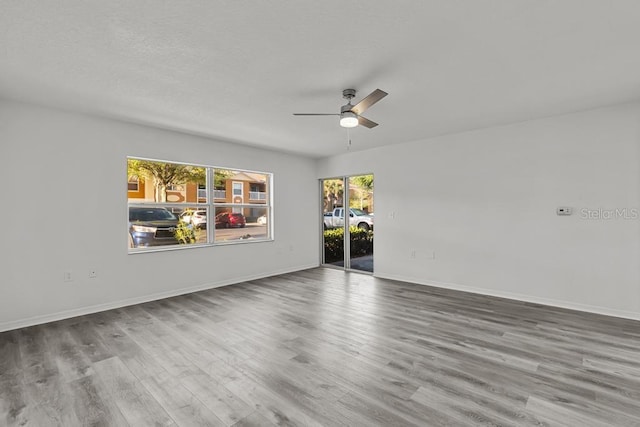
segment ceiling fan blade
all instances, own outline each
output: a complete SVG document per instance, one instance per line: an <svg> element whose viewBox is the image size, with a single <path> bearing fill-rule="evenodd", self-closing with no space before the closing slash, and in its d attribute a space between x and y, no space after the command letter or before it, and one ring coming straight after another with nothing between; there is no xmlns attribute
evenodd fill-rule
<svg viewBox="0 0 640 427"><path fill-rule="evenodd" d="M377 89L363 99L352 108L351 111L359 115L386 96L389 94L379 89Z"/></svg>
<svg viewBox="0 0 640 427"><path fill-rule="evenodd" d="M341 114L337 113L293 113L294 116L338 116Z"/></svg>
<svg viewBox="0 0 640 427"><path fill-rule="evenodd" d="M378 124L364 117L360 116L358 116L358 121L359 125L366 127L370 129L379 125Z"/></svg>

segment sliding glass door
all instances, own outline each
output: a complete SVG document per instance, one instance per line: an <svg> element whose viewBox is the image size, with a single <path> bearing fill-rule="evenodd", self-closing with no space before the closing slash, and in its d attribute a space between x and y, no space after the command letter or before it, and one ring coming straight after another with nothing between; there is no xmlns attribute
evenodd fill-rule
<svg viewBox="0 0 640 427"><path fill-rule="evenodd" d="M324 265L366 272L373 272L373 174L333 178L321 180L323 227L322 225L323 239L323 257L322 261Z"/></svg>

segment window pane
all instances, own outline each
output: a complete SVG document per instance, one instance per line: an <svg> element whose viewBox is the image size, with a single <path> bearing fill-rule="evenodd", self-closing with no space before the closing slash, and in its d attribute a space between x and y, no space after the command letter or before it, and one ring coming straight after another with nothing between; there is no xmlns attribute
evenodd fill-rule
<svg viewBox="0 0 640 427"><path fill-rule="evenodd" d="M349 176L349 196L348 203L351 208L350 223L351 227L350 232L350 269L373 272L374 265L373 261L374 223L373 211L374 207L373 201L374 181L373 175Z"/></svg>
<svg viewBox="0 0 640 427"><path fill-rule="evenodd" d="M128 177L139 177L137 191L128 191L127 195L130 203L206 203L206 168L175 163L133 159L128 159ZM204 187L204 192L199 190Z"/></svg>
<svg viewBox="0 0 640 427"><path fill-rule="evenodd" d="M323 206L323 245L324 249L323 258L323 263L339 266L344 266L344 210L343 206L344 186L342 179L325 179L322 186Z"/></svg>
<svg viewBox="0 0 640 427"><path fill-rule="evenodd" d="M183 245L196 243L196 238L193 226L180 220L179 217L166 208L154 206L129 206L129 248L136 248L175 245Z"/></svg>
<svg viewBox="0 0 640 427"><path fill-rule="evenodd" d="M218 203L251 204L267 205L269 201L268 189L269 185L267 174L262 174L253 172L241 171L226 169L216 169L214 173L214 201Z"/></svg>
<svg viewBox="0 0 640 427"><path fill-rule="evenodd" d="M216 207L215 234L215 241L219 242L243 240L258 239L267 239L269 236L269 208L265 207L257 207L250 205L245 205L241 206L226 206Z"/></svg>

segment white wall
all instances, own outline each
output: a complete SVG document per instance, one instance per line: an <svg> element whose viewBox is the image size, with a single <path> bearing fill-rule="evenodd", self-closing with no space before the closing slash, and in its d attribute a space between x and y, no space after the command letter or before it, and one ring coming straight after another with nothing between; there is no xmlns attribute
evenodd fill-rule
<svg viewBox="0 0 640 427"><path fill-rule="evenodd" d="M632 318L640 318L640 219L582 219L582 209L640 209L640 105L630 104L375 149L335 156L319 162L319 178L366 172L375 173L375 275L379 276ZM561 217L554 212L558 206L570 206L575 210L573 216ZM416 250L416 259L409 257Z"/></svg>
<svg viewBox="0 0 640 427"><path fill-rule="evenodd" d="M4 101L0 101L0 180L3 189L0 222L3 226L0 283L0 331L196 289L211 287L318 265L318 229L309 225L308 216L299 212L318 212L316 161L300 157L224 143L178 133ZM269 242L128 255L126 227L126 156L137 156L274 172L275 242ZM64 270L73 270L74 282L63 282ZM88 269L97 269L98 278L88 279Z"/></svg>
<svg viewBox="0 0 640 427"><path fill-rule="evenodd" d="M169 295L318 265L318 231L301 212L318 212L319 206L316 177L374 172L376 181L375 271L380 276L640 319L640 220L582 220L580 209L640 209L640 105L632 104L336 156L319 161L166 131L0 100L0 180L3 184L0 221L3 225L0 262L0 331ZM127 255L125 174L127 155L269 171L274 173L276 242ZM560 218L554 213L557 206L573 206L575 215ZM63 271L73 270L74 282L63 282ZM98 270L97 279L88 279L89 268Z"/></svg>

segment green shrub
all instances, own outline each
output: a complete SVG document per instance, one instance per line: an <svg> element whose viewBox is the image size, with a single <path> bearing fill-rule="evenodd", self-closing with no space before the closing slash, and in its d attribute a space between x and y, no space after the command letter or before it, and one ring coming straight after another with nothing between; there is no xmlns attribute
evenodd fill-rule
<svg viewBox="0 0 640 427"><path fill-rule="evenodd" d="M369 231L358 228L352 225L350 228L350 250L352 258L368 255L373 253L373 231ZM329 263L343 260L343 252L344 228L324 230L325 263Z"/></svg>
<svg viewBox="0 0 640 427"><path fill-rule="evenodd" d="M192 244L196 242L196 236L193 227L189 224L182 221L179 221L175 229L174 234L175 238L178 240L179 244Z"/></svg>

